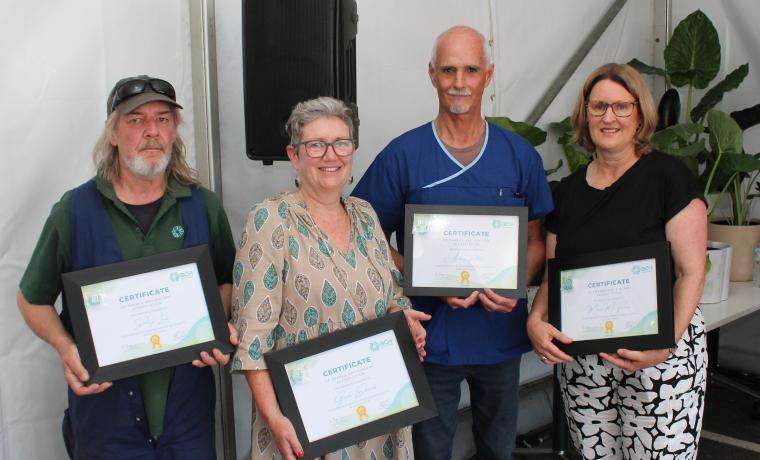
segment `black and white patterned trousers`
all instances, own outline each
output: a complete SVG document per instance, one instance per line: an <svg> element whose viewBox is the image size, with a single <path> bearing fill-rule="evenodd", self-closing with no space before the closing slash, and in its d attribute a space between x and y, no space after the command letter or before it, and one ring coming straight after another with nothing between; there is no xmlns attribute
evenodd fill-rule
<svg viewBox="0 0 760 460"><path fill-rule="evenodd" d="M706 333L702 313L698 308L689 326L678 343L676 352L663 363L634 372L628 372L603 360L597 355L578 356L573 362L561 365L560 384L571 437L576 448L585 459L696 459L706 387L707 367Z"/></svg>

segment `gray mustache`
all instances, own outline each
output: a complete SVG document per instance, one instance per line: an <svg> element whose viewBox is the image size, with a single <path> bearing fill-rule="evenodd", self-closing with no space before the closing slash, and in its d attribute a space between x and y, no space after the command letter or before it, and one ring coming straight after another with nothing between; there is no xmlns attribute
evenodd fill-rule
<svg viewBox="0 0 760 460"><path fill-rule="evenodd" d="M159 149L163 150L165 146L161 143L155 140L151 140L147 142L142 146L141 146L139 150L142 151L150 149Z"/></svg>

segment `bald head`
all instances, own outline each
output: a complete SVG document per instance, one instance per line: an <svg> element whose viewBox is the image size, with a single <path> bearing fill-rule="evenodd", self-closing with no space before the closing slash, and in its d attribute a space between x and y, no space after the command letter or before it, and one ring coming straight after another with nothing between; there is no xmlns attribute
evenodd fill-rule
<svg viewBox="0 0 760 460"><path fill-rule="evenodd" d="M466 44L464 43L476 42L482 54L482 63L483 67L489 66L491 62L487 49L485 37L478 31L471 27L463 25L458 25L450 28L441 33L435 40L431 53L430 66L435 68L436 64L439 59L438 52L442 44L452 42Z"/></svg>

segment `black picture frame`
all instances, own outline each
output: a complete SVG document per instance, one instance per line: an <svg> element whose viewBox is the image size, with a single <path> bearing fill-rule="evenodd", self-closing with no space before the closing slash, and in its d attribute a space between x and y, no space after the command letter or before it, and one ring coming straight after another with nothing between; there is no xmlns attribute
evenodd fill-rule
<svg viewBox="0 0 760 460"><path fill-rule="evenodd" d="M76 271L62 274L62 282L75 340L82 363L89 373L90 379L87 383L99 383L124 378L190 362L198 358L202 351L210 353L215 347L224 353L230 353L234 349L229 340L229 331L208 246L203 245ZM195 263L197 267L213 332L214 340L103 366L99 364L83 296L82 287L94 284L188 264Z"/></svg>
<svg viewBox="0 0 760 460"><path fill-rule="evenodd" d="M670 348L675 346L672 261L669 242L665 241L655 243L551 259L548 263L549 310L548 315L549 322L562 331L561 312L561 273L567 270L598 267L619 263L632 262L649 259L655 259L657 300L658 333L654 334L575 341L568 345L555 341L554 343L563 351L571 356L604 352L613 353L622 348L632 350L646 350Z"/></svg>
<svg viewBox="0 0 760 460"><path fill-rule="evenodd" d="M408 296L447 296L466 297L479 288L465 287L446 287L413 285L414 260L412 256L414 249L413 223L415 214L471 215L504 216L514 216L518 218L518 260L517 287L513 289L493 289L496 293L505 297L516 298L525 298L527 294L527 286L526 279L528 207L451 205L433 205L405 204L404 237L404 294Z"/></svg>
<svg viewBox="0 0 760 460"><path fill-rule="evenodd" d="M391 432L401 427L413 424L437 415L437 410L403 312L395 312L379 318L370 320L351 327L339 330L281 350L265 353L264 356L281 411L291 421L305 454L304 458L315 458L327 453ZM310 442L284 365L390 330L395 333L396 339L419 404L417 406L317 440Z"/></svg>

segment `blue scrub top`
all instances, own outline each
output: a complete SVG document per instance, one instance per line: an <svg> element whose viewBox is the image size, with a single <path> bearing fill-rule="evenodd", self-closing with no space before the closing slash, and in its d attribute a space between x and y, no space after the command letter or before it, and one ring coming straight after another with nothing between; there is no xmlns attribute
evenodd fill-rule
<svg viewBox="0 0 760 460"><path fill-rule="evenodd" d="M468 165L464 166L448 153L435 130L434 124L430 122L403 134L394 140L377 156L355 188L352 194L370 202L376 211L384 232L395 232L398 251L404 254L404 207L406 203L421 204L528 206L530 220L542 217L553 210L551 193L546 180L541 158L534 148L521 137L490 123L486 123L486 137L481 153ZM449 365L495 364L528 351L530 346L525 327L527 316L526 300L522 299L512 313L494 313L486 311L479 302L468 309L453 309L436 297L411 297L414 307L433 316L427 324L426 360L433 363Z"/></svg>

